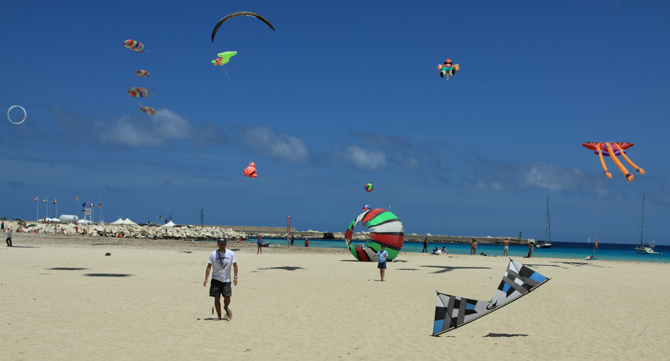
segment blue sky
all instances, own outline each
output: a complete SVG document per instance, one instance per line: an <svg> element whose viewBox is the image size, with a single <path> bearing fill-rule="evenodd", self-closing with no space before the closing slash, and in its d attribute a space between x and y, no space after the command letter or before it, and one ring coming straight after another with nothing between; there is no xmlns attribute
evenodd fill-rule
<svg viewBox="0 0 670 361"><path fill-rule="evenodd" d="M35 219L35 197L58 199L58 213L82 213L74 200L102 203L106 222L125 216L142 223L170 213L176 223L199 223L199 209L205 208L205 224L284 226L289 214L297 230L343 231L365 203L390 209L400 217L407 233L508 236L543 237L546 196L550 197L553 240L582 242L598 236L605 243L634 243L639 237L640 199L647 194L646 240L669 245L670 174L666 143L670 110L670 76L664 64L670 56L668 2L590 1L363 2L265 1L191 2L169 1L65 2L22 1L6 3L0 16L0 109L19 104L28 110L28 120L17 126L5 121L0 128L1 217ZM628 156L648 172L629 184L610 160L606 160L614 178L604 180L597 156L580 145L587 141L619 141L635 143ZM210 37L214 25L227 13L245 10L263 14L277 31L250 17L232 19L221 27L213 44ZM439 77L436 66L449 57L462 68L449 82ZM210 63L220 51L239 51L230 64L216 68ZM122 47L125 39L141 40L148 50L140 54ZM151 96L140 100L128 96L127 89L138 86L149 88ZM259 178L244 178L242 171L252 159L257 163ZM157 109L154 117L139 112L141 105ZM142 68L153 75L144 80L133 73ZM370 181L376 188L368 194L362 188Z"/></svg>

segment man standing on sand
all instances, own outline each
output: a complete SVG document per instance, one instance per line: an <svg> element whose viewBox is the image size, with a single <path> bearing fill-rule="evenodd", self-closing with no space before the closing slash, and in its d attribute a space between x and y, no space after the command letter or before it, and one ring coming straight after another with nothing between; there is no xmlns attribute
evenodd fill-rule
<svg viewBox="0 0 670 361"><path fill-rule="evenodd" d="M388 255L387 251L385 251L385 246L381 244L381 250L376 253L376 254L379 258L378 268L380 271L381 281L383 282L384 281L385 271L387 267L386 262Z"/></svg>
<svg viewBox="0 0 670 361"><path fill-rule="evenodd" d="M475 238L472 238L471 242L471 246L470 255L476 255L477 249L477 242Z"/></svg>
<svg viewBox="0 0 670 361"><path fill-rule="evenodd" d="M236 286L238 281L238 268L234 252L226 249L227 241L221 238L218 242L218 249L212 252L209 258L204 284L202 285L206 287L210 272L213 267L212 275L212 279L210 287L210 296L215 298L215 306L219 320L222 320L221 311L221 307L220 296L223 295L224 299L224 308L229 320L232 319L233 314L229 307L232 293L231 282L231 265L233 266L234 272L233 284Z"/></svg>
<svg viewBox="0 0 670 361"><path fill-rule="evenodd" d="M9 227L7 227L7 235L6 242L8 247L12 247L12 229Z"/></svg>
<svg viewBox="0 0 670 361"><path fill-rule="evenodd" d="M290 246L293 247L294 245L294 237L295 236L291 235L290 242Z"/></svg>
<svg viewBox="0 0 670 361"><path fill-rule="evenodd" d="M426 236L423 242L423 248L422 253L428 253L427 248L428 244L428 240Z"/></svg>
<svg viewBox="0 0 670 361"><path fill-rule="evenodd" d="M262 237L259 234L257 241L257 255L258 255L260 251L261 256L262 255L262 251L263 241Z"/></svg>
<svg viewBox="0 0 670 361"><path fill-rule="evenodd" d="M508 252L509 240L510 239L506 238L504 240L504 245L503 256L508 256Z"/></svg>

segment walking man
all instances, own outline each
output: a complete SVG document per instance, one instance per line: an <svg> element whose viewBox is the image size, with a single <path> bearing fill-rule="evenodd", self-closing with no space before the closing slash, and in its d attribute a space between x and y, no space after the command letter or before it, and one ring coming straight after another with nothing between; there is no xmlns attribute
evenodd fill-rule
<svg viewBox="0 0 670 361"><path fill-rule="evenodd" d="M9 227L7 227L7 235L6 242L8 247L12 247L12 229Z"/></svg>
<svg viewBox="0 0 670 361"><path fill-rule="evenodd" d="M387 251L385 251L385 246L381 244L381 250L376 253L378 254L376 254L379 258L378 268L380 272L381 281L384 281L385 271L387 267L386 262L388 255Z"/></svg>
<svg viewBox="0 0 670 361"><path fill-rule="evenodd" d="M509 240L510 239L506 238L504 240L504 245L503 256L508 256L508 252Z"/></svg>
<svg viewBox="0 0 670 361"><path fill-rule="evenodd" d="M422 253L428 253L427 248L428 244L428 240L426 236L423 242L423 248Z"/></svg>
<svg viewBox="0 0 670 361"><path fill-rule="evenodd" d="M203 285L206 287L210 272L212 269L212 278L210 288L210 296L215 298L215 306L219 320L223 319L222 318L220 296L223 295L224 299L224 309L229 320L233 318L233 314L229 307L232 293L231 282L231 264L234 270L233 284L236 286L238 281L238 268L234 252L226 249L227 243L225 239L218 240L218 249L212 252L209 258L208 265L206 269L206 276Z"/></svg>

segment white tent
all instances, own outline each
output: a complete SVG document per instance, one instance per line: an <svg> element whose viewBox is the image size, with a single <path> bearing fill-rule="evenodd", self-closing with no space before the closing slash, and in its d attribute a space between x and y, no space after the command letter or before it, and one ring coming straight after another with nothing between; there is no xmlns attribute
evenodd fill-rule
<svg viewBox="0 0 670 361"><path fill-rule="evenodd" d="M125 224L123 219L121 218L118 219L118 220L110 224L115 225L121 225Z"/></svg>
<svg viewBox="0 0 670 361"><path fill-rule="evenodd" d="M81 220L80 220L76 223L81 224L89 224L94 223L88 220L83 219Z"/></svg>
<svg viewBox="0 0 670 361"><path fill-rule="evenodd" d="M123 219L123 224L128 225L137 225L136 223L132 221L128 218L127 217L124 221Z"/></svg>
<svg viewBox="0 0 670 361"><path fill-rule="evenodd" d="M171 221L169 221L169 222L161 226L162 227L173 227L177 225Z"/></svg>

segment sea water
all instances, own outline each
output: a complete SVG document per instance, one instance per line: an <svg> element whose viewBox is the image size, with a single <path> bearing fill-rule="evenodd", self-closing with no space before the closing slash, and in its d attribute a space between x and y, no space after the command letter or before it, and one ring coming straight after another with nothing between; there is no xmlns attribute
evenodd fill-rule
<svg viewBox="0 0 670 361"><path fill-rule="evenodd" d="M656 246L655 250L662 253L661 255L637 254L633 244L614 244L600 243L595 251L595 258L599 260L622 261L653 262L670 263L670 246ZM575 259L583 260L594 253L594 243L552 242L553 248L534 248L533 257L540 257ZM428 249L430 253L436 247L441 250L445 246L448 254L463 254L468 255L470 251L470 244L434 243L428 243ZM503 257L503 245L477 244L477 255L484 254L488 256L494 256ZM347 248L345 240L310 240L309 247L324 248ZM522 258L528 254L528 245L510 245L508 254L512 258ZM401 251L419 253L423 250L423 243L405 242ZM278 244L283 247L287 244L286 239L264 238L264 244ZM304 247L304 239L295 239L294 247ZM357 244L362 242L353 242Z"/></svg>

